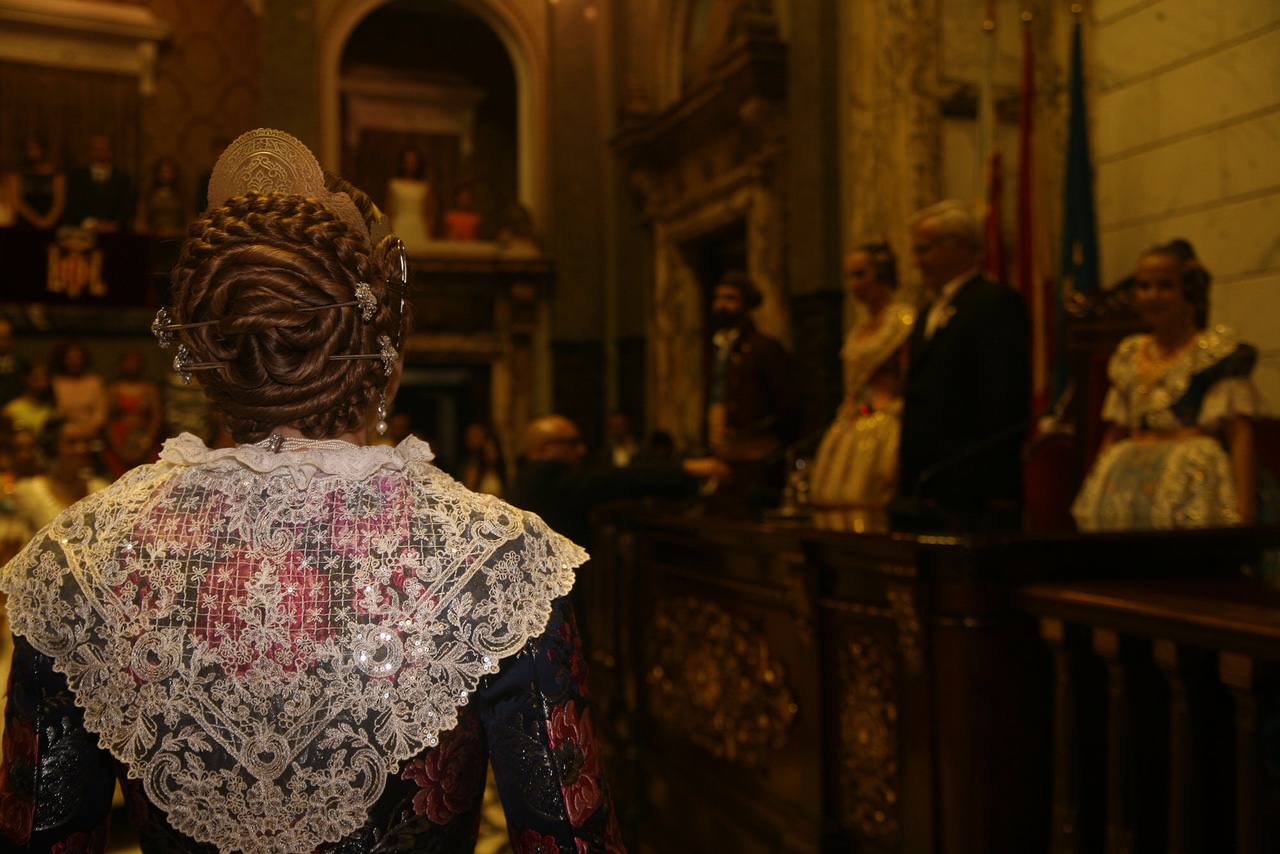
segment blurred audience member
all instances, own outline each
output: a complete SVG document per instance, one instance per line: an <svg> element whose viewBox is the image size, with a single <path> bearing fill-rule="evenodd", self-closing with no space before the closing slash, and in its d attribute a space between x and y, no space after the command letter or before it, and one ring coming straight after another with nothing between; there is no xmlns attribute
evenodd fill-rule
<svg viewBox="0 0 1280 854"><path fill-rule="evenodd" d="M532 214L526 206L518 202L513 202L508 208L502 225L495 238L505 251L512 252L537 253L540 248Z"/></svg>
<svg viewBox="0 0 1280 854"><path fill-rule="evenodd" d="M729 469L716 458L691 459L678 464L654 461L643 465L637 462L625 469L584 467L587 449L575 424L564 416L550 415L532 421L525 431L525 457L520 466L512 492L512 503L539 515L556 530L585 546L590 542L589 512L602 504L617 500L650 497L686 497L694 492L697 479L728 478Z"/></svg>
<svg viewBox="0 0 1280 854"><path fill-rule="evenodd" d="M425 165L421 151L417 147L408 146L401 150L396 175L388 181L386 196L392 229L410 250L421 248L431 240L434 229L434 201L430 184L425 177Z"/></svg>
<svg viewBox="0 0 1280 854"><path fill-rule="evenodd" d="M56 414L52 401L51 390L48 370L45 366L37 365L28 369L22 394L5 404L2 411L4 416L16 431L24 431L37 435L41 433L47 421Z"/></svg>
<svg viewBox="0 0 1280 854"><path fill-rule="evenodd" d="M8 470L15 480L36 476L45 470L46 463L42 456L39 439L43 432L39 434L26 430L15 430L12 435L9 443Z"/></svg>
<svg viewBox="0 0 1280 854"><path fill-rule="evenodd" d="M129 351L122 355L119 364L119 377L108 389L109 414L105 432L104 461L110 474L117 477L137 465L153 460L159 449L163 419L163 412L159 387L143 376L143 357L136 351Z"/></svg>
<svg viewBox="0 0 1280 854"><path fill-rule="evenodd" d="M219 435L230 436L223 425L216 423L210 411L205 395L197 383L184 384L177 372L166 372L163 394L164 418L170 435L190 433L199 437L210 447Z"/></svg>
<svg viewBox="0 0 1280 854"><path fill-rule="evenodd" d="M475 208L475 201L473 192L469 186L464 185L458 189L453 206L444 215L445 239L449 240L468 242L479 240L483 220L481 215Z"/></svg>
<svg viewBox="0 0 1280 854"><path fill-rule="evenodd" d="M23 141L23 162L21 170L8 176L6 189L7 201L17 216L19 223L40 230L50 230L56 226L63 215L66 203L67 185L66 177L58 168L51 154L47 141L39 135L29 134Z"/></svg>
<svg viewBox="0 0 1280 854"><path fill-rule="evenodd" d="M462 482L470 490L501 497L506 494L506 482L505 465L500 445L492 428L487 424L476 422L467 426L464 436L464 445L466 453L462 469L463 474Z"/></svg>
<svg viewBox="0 0 1280 854"><path fill-rule="evenodd" d="M82 427L56 417L49 422L40 437L43 453L47 463L47 471L21 480L16 485L13 498L15 511L30 536L51 522L60 513L72 504L89 494L105 488L109 485L107 481L92 475L92 445L94 435Z"/></svg>
<svg viewBox="0 0 1280 854"><path fill-rule="evenodd" d="M606 425L606 443L602 459L608 465L620 468L626 468L640 452L640 445L634 434L630 417L625 412L615 412L609 416Z"/></svg>
<svg viewBox="0 0 1280 854"><path fill-rule="evenodd" d="M711 312L713 335L712 371L707 418L707 433L712 452L719 458L732 462L760 462L777 454L794 436L795 418L799 411L789 353L778 340L758 331L751 319L751 313L762 304L762 295L745 272L729 272L721 278L714 291Z"/></svg>
<svg viewBox="0 0 1280 854"><path fill-rule="evenodd" d="M56 410L59 416L91 435L96 435L102 428L108 415L108 404L106 390L102 377L91 371L90 353L79 342L69 341L57 348L52 355L50 372Z"/></svg>
<svg viewBox="0 0 1280 854"><path fill-rule="evenodd" d="M153 165L150 184L139 205L137 229L161 239L183 237L190 218L181 193L180 166L174 157L165 156L157 159Z"/></svg>
<svg viewBox="0 0 1280 854"><path fill-rule="evenodd" d="M30 367L26 360L16 354L14 330L12 322L0 316L0 406L4 405L22 393L25 383L25 378Z"/></svg>
<svg viewBox="0 0 1280 854"><path fill-rule="evenodd" d="M661 430L655 430L650 435L647 447L643 450L642 458L657 461L672 461L676 455L676 449L674 440L669 432Z"/></svg>
<svg viewBox="0 0 1280 854"><path fill-rule="evenodd" d="M135 200L133 181L129 175L115 166L112 141L108 135L95 133L89 140L89 165L71 171L68 181L66 222L72 225L83 226L101 232L113 232L132 224Z"/></svg>
<svg viewBox="0 0 1280 854"><path fill-rule="evenodd" d="M888 243L863 244L848 255L844 264L848 294L860 304L859 319L847 336L841 353L844 364L845 398L833 422L821 441L812 471L810 493L812 503L875 512L884 510L896 492L902 404L903 349L915 324L916 312L911 305L894 299L898 282L896 259Z"/></svg>

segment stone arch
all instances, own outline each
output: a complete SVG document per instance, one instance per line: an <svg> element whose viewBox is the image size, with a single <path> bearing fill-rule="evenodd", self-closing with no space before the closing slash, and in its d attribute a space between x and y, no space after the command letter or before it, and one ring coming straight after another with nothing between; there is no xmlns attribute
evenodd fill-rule
<svg viewBox="0 0 1280 854"><path fill-rule="evenodd" d="M487 24L507 48L515 75L517 98L517 191L519 200L532 211L538 223L547 223L550 209L547 190L547 130L548 126L547 57L528 21L505 0L451 0ZM370 13L393 0L348 0L340 4L322 29L319 55L321 139L321 160L328 168L336 168L341 148L340 65L344 49L351 35Z"/></svg>

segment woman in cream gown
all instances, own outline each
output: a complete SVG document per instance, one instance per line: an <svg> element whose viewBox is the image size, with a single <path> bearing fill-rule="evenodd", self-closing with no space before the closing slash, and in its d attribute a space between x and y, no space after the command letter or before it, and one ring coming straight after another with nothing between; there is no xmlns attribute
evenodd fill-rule
<svg viewBox="0 0 1280 854"><path fill-rule="evenodd" d="M845 373L845 400L821 442L814 465L811 484L811 501L817 507L846 509L858 513L864 526L881 517L896 488L901 408L901 354L916 319L915 308L894 298L897 285L896 260L887 242L859 246L846 259L845 272L850 292L862 309L860 317L848 335L842 351Z"/></svg>
<svg viewBox="0 0 1280 854"><path fill-rule="evenodd" d="M433 228L431 185L425 180L422 154L417 148L409 147L402 150L397 175L389 180L387 188L388 212L394 232L400 237L410 251L419 250L431 241Z"/></svg>

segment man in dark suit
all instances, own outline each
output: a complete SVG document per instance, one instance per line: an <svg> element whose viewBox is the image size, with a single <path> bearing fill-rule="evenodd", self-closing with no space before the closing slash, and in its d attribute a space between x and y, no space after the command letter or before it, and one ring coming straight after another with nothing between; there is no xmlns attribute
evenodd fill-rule
<svg viewBox="0 0 1280 854"><path fill-rule="evenodd" d="M751 314L762 302L761 294L745 273L731 271L721 278L714 291L711 312L714 330L707 422L708 443L717 457L735 463L755 463L774 456L795 437L796 421L799 412L790 355L778 340L759 331L751 320Z"/></svg>
<svg viewBox="0 0 1280 854"><path fill-rule="evenodd" d="M947 200L918 213L911 221L912 250L930 303L918 320L910 340L910 365L905 389L900 458L900 505L911 506L920 525L971 528L1015 528L1019 525L1022 490L1021 443L1029 415L1030 381L1027 313L1023 298L1007 286L987 280L980 271L982 241L979 220L965 203ZM939 513L931 522L918 512L923 508Z"/></svg>
<svg viewBox="0 0 1280 854"><path fill-rule="evenodd" d="M72 226L91 225L97 232L113 232L128 228L133 218L135 201L133 183L129 175L115 167L111 139L104 134L94 134L89 141L89 165L74 170L69 174L65 222Z"/></svg>

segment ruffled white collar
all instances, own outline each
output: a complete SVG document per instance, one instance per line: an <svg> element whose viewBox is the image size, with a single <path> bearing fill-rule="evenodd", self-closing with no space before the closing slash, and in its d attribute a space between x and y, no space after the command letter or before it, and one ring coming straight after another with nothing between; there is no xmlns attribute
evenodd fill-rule
<svg viewBox="0 0 1280 854"><path fill-rule="evenodd" d="M188 432L166 440L159 456L161 461L179 466L239 466L261 475L287 473L304 483L319 474L359 480L384 470L399 471L411 464L431 462L435 457L429 444L413 436L408 437L395 447L384 445L359 446L340 440L319 440L273 452L265 443L248 444L222 449L209 449L199 437Z"/></svg>

